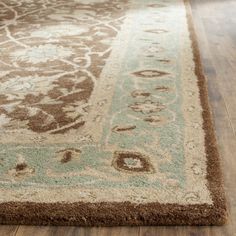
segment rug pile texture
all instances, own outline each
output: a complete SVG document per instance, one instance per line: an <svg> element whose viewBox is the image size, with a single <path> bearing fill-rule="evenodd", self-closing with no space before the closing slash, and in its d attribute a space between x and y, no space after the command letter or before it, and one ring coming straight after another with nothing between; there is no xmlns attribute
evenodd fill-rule
<svg viewBox="0 0 236 236"><path fill-rule="evenodd" d="M198 48L192 25L190 8L187 2L179 0L7 0L0 0L0 223L8 224L101 225L219 225L224 223L226 218L226 209L219 164L219 159L207 96L206 82L201 68Z"/></svg>

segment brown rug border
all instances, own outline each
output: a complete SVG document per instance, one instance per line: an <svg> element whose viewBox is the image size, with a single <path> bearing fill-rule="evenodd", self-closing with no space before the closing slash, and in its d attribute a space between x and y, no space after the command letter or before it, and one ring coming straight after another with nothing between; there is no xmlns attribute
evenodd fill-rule
<svg viewBox="0 0 236 236"><path fill-rule="evenodd" d="M136 204L128 202L116 203L118 202L85 203L83 202L71 203L45 203L23 202L8 202L0 204L0 224L7 224L47 225L67 225L90 226L118 226L127 225L131 226L154 225L221 225L225 223L227 218L227 214L225 196L222 184L222 177L220 169L220 160L214 131L214 127L208 100L207 83L202 69L199 50L192 20L191 9L188 0L183 0L185 4L190 35L192 42L192 47L194 56L195 68L195 72L198 78L198 84L200 92L201 103L203 110L202 114L204 121L205 139L205 143L207 158L207 175L208 185L213 201L213 205L203 204L184 205L172 204L149 203L145 204Z"/></svg>

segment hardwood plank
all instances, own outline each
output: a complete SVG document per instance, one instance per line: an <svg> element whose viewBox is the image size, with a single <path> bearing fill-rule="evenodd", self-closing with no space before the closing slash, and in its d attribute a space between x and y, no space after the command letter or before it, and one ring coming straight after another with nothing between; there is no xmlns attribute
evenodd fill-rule
<svg viewBox="0 0 236 236"><path fill-rule="evenodd" d="M119 236L123 235L132 236L138 236L139 234L139 227L94 227L90 228L88 227L84 227L80 229L80 233L79 236L88 236L92 235L97 236L103 235L101 236Z"/></svg>
<svg viewBox="0 0 236 236"><path fill-rule="evenodd" d="M33 235L42 236L49 236L58 235L73 236L77 235L82 236L89 236L91 235L96 236L103 235L101 236L106 236L115 235L113 236L124 235L135 236L139 235L139 227L59 227L53 226L49 227L31 226L20 226L17 232L16 236L29 236Z"/></svg>
<svg viewBox="0 0 236 236"><path fill-rule="evenodd" d="M234 108L236 105L236 100L231 98L234 96L236 89L236 80L235 76L236 72L236 65L235 67L236 59L236 33L233 38L230 32L235 32L236 25L235 21L229 20L231 19L232 8L236 10L236 2L234 1L221 2L221 5L215 1L210 1L212 5L202 4L200 0L199 2L194 5L197 5L197 9L193 10L195 17L194 17L196 25L197 32L199 36L200 46L201 50L204 44L202 41L202 33L207 35L203 39L207 39L209 48L207 52L211 58L211 62L214 66L217 74L217 81L219 85L225 100L227 104L227 108L229 115L230 119L236 119L236 111ZM205 26L203 27L199 27L199 23ZM207 54L204 50L202 54ZM203 32L202 28L203 28L206 33ZM234 16L236 13L234 11Z"/></svg>
<svg viewBox="0 0 236 236"><path fill-rule="evenodd" d="M204 236L208 235L207 228L208 227L181 227L175 226L177 227L141 227L140 231L140 235L143 236L163 236L161 235L168 236Z"/></svg>
<svg viewBox="0 0 236 236"><path fill-rule="evenodd" d="M20 226L18 230L16 235L19 236L28 236L26 235L32 236L30 235L44 236L63 235L69 236L78 235L84 235L80 233L80 232L82 228L76 227L67 227L59 226L61 227L53 226L46 226L48 227L42 226Z"/></svg>
<svg viewBox="0 0 236 236"><path fill-rule="evenodd" d="M18 236L32 236L30 235L39 236L47 236L56 235L55 233L57 229L57 227L49 227L33 226L19 226L19 228L16 234ZM67 233L66 234L67 236Z"/></svg>
<svg viewBox="0 0 236 236"><path fill-rule="evenodd" d="M14 236L16 234L17 230L19 227L20 226L15 226L1 225L0 228L0 235L3 236Z"/></svg>

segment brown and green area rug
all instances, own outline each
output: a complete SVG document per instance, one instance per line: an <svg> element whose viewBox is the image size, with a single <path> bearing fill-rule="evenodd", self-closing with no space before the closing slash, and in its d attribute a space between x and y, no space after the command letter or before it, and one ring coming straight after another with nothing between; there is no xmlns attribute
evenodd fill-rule
<svg viewBox="0 0 236 236"><path fill-rule="evenodd" d="M224 223L227 215L220 171L218 154L208 101L206 83L201 67L198 48L191 21L191 13L187 2L179 0L0 0L0 223L9 224L100 225L219 225Z"/></svg>

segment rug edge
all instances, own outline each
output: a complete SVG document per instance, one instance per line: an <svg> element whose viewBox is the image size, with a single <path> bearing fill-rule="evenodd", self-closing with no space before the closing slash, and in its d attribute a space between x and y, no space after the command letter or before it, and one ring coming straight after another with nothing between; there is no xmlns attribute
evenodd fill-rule
<svg viewBox="0 0 236 236"><path fill-rule="evenodd" d="M200 96L201 105L203 109L202 113L203 121L203 128L205 132L205 144L207 159L207 173L208 187L210 191L213 201L215 207L221 209L224 214L222 216L222 224L225 224L227 220L228 214L226 203L226 198L224 189L223 184L223 177L221 165L221 158L219 152L216 136L215 129L214 121L210 104L209 100L208 91L207 78L204 73L202 65L201 56L198 44L197 36L195 30L193 21L192 12L189 0L183 0L185 5L186 11L186 15L191 42L191 46L193 51L193 58L195 66L195 73L198 79L199 96Z"/></svg>
<svg viewBox="0 0 236 236"><path fill-rule="evenodd" d="M200 53L192 19L191 8L188 0L183 0L186 8L186 14L194 58L195 66L195 74L197 75L200 94L201 105L203 109L202 117L204 121L205 141L207 157L207 175L208 185L213 201L213 205L203 204L188 205L168 204L151 203L145 204L134 204L129 202L115 203L109 203L105 202L99 203L85 203L81 202L75 203L58 203L8 202L0 204L0 223L5 224L18 224L41 225L69 225L92 226L115 226L128 225L132 226L151 225L221 225L225 223L227 218L227 213L225 196L223 188L223 180L220 165L220 160L211 112L210 106L208 100L208 96L207 81L204 75L201 63Z"/></svg>

